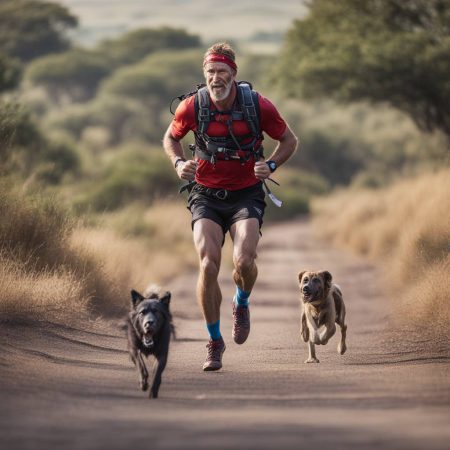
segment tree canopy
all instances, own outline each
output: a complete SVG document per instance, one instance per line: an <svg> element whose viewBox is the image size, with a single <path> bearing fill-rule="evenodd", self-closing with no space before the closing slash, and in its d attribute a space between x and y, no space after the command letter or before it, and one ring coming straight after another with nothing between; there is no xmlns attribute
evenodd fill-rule
<svg viewBox="0 0 450 450"><path fill-rule="evenodd" d="M144 28L131 31L118 38L103 41L98 47L99 51L108 57L115 66L127 65L138 62L151 53L168 49L177 50L200 47L201 43L200 38L196 35L192 35L182 29L166 27L151 29Z"/></svg>
<svg viewBox="0 0 450 450"><path fill-rule="evenodd" d="M277 79L286 94L306 98L326 97L345 102L364 100L375 102L386 102L408 114L420 128L429 131L440 129L450 137L450 8L450 0L311 0L310 13L305 19L295 21L287 36L280 64L277 70Z"/></svg>
<svg viewBox="0 0 450 450"><path fill-rule="evenodd" d="M0 51L11 57L27 62L42 55L63 51L69 48L70 44L65 33L69 29L77 26L77 18L73 15L63 6L51 2L27 0L0 0Z"/></svg>
<svg viewBox="0 0 450 450"><path fill-rule="evenodd" d="M58 100L68 95L72 100L79 101L84 101L92 98L95 94L98 85L101 80L110 73L111 69L108 61L101 53L82 49L72 49L70 51L58 54L50 55L40 58L32 62L27 71L27 77L33 84L44 86L54 100Z"/></svg>

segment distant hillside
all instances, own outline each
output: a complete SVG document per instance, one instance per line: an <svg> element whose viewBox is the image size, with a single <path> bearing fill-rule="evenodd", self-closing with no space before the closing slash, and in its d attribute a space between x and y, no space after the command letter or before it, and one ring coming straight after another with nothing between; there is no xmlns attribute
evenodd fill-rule
<svg viewBox="0 0 450 450"><path fill-rule="evenodd" d="M281 40L282 36L294 19L302 16L306 13L305 0L260 0L256 2L252 0L230 0L217 4L207 0L78 0L51 0L66 6L80 18L80 25L74 34L74 39L84 45L92 45L104 38L113 37L130 30L141 27L157 27L163 25L184 28L188 31L200 35L205 42L222 38L234 39L236 41L248 41L248 45L275 48Z"/></svg>

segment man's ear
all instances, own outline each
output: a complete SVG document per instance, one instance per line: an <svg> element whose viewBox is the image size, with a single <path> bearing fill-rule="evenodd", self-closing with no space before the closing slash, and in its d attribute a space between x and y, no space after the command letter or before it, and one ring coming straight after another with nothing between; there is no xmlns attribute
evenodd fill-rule
<svg viewBox="0 0 450 450"><path fill-rule="evenodd" d="M144 298L141 294L133 289L131 291L131 299L133 308L137 308L136 307Z"/></svg>
<svg viewBox="0 0 450 450"><path fill-rule="evenodd" d="M304 274L304 273L308 272L306 270L299 272L298 277L299 284L300 283Z"/></svg>
<svg viewBox="0 0 450 450"><path fill-rule="evenodd" d="M331 274L329 271L323 271L318 274L323 277L324 283L326 288L331 288L332 275Z"/></svg>
<svg viewBox="0 0 450 450"><path fill-rule="evenodd" d="M158 300L162 303L166 305L169 305L171 298L171 293L169 292L167 292Z"/></svg>

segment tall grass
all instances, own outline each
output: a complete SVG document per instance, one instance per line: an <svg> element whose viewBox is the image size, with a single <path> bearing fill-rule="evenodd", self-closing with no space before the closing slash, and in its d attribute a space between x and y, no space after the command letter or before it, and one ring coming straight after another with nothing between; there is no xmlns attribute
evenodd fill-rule
<svg viewBox="0 0 450 450"><path fill-rule="evenodd" d="M425 174L413 179L404 180L384 189L359 191L351 190L342 191L328 198L316 200L313 205L316 228L320 234L337 245L349 247L353 250L377 261L381 261L385 274L387 293L401 312L398 316L409 323L419 323L426 320L433 324L433 330L450 336L450 259L449 254L450 232L450 168L433 173Z"/></svg>
<svg viewBox="0 0 450 450"><path fill-rule="evenodd" d="M3 319L52 320L68 322L99 315L116 316L123 314L128 307L130 288L144 289L149 283L161 283L190 267L194 262L189 225L185 227L178 219L175 207L158 205L155 209L129 216L120 229L120 216L111 221L117 230L98 227L88 228L76 223L61 207L55 199L26 195L10 188L3 182L0 186L0 260L0 315ZM131 223L142 222L143 227L129 228Z"/></svg>

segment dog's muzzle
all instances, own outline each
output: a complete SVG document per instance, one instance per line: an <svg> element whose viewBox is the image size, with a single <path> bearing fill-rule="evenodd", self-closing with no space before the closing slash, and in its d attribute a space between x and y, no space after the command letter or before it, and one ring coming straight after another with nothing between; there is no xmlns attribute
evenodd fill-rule
<svg viewBox="0 0 450 450"><path fill-rule="evenodd" d="M307 286L304 286L302 290L302 293L303 297L306 301L310 301L312 298L312 294L310 290Z"/></svg>
<svg viewBox="0 0 450 450"><path fill-rule="evenodd" d="M142 341L145 347L150 348L152 348L154 345L153 334L151 333L147 333L143 335Z"/></svg>

